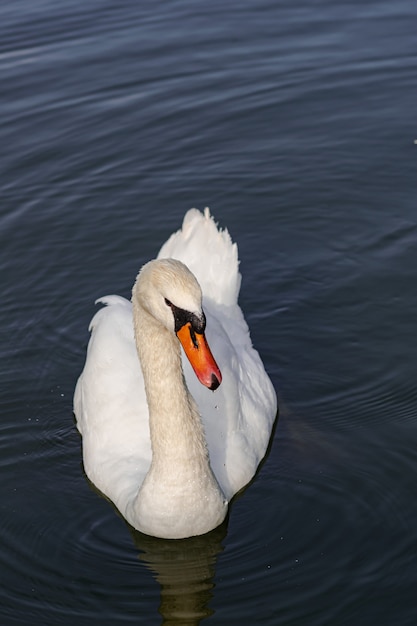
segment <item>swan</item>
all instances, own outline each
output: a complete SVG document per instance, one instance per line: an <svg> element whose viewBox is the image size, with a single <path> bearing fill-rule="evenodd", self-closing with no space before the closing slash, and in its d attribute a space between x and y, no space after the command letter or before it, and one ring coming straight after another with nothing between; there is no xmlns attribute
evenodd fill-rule
<svg viewBox="0 0 417 626"><path fill-rule="evenodd" d="M83 464L86 475L97 488L111 500L130 525L145 534L168 539L178 539L203 534L220 525L226 516L230 499L252 479L267 449L277 410L276 394L257 351L252 346L248 327L237 301L241 282L237 250L227 230L219 230L207 208L204 213L192 208L185 215L181 229L172 235L162 247L157 257L142 267L133 286L131 301L113 294L96 300L104 306L92 318L85 364L74 391L74 411L77 427L82 437Z"/></svg>

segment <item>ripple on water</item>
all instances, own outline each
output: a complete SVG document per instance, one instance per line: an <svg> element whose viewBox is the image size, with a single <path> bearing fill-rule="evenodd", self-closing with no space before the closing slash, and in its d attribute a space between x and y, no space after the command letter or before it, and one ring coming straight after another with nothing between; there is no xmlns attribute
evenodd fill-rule
<svg viewBox="0 0 417 626"><path fill-rule="evenodd" d="M249 611L255 602L259 609L258 618L281 619L286 623L311 624L335 623L344 616L357 615L358 603L363 603L363 609L378 614L383 623L383 609L379 609L378 595L389 594L394 579L399 589L409 587L409 575L413 576L413 529L417 508L414 495L413 469L417 460L417 445L411 427L408 438L403 427L389 433L389 425L376 438L371 429L359 431L353 444L341 433L323 438L298 421L293 430L288 430L287 424L279 424L271 455L254 485L233 505L226 550L220 557L217 571L221 582L216 591L215 601L230 613L223 615L226 622L235 623L232 608L237 602L244 613L246 604ZM263 504L257 519L254 509L261 500ZM326 597L332 598L331 606L326 606ZM404 500L411 505L404 509Z"/></svg>
<svg viewBox="0 0 417 626"><path fill-rule="evenodd" d="M156 603L157 591L151 578L138 562L137 552L125 525L105 501L103 510L91 503L91 498L85 495L77 499L72 493L64 503L64 498L45 493L42 498L37 497L38 509L30 515L9 516L9 523L2 525L2 532L7 548L0 556L2 563L10 572L10 577L3 589L6 606L10 604L16 618L16 609L26 615L40 613L47 607L51 615L55 613L58 624L60 616L71 615L75 618L88 616L95 617L102 612L104 618L110 623L112 619L117 621L130 605L134 604L143 596ZM20 585L14 586L15 579L20 581ZM27 581L23 589L22 581Z"/></svg>
<svg viewBox="0 0 417 626"><path fill-rule="evenodd" d="M20 441L15 450L5 450L10 474L15 470L16 483L10 486L10 498L2 505L1 533L6 548L0 553L0 565L11 573L2 590L4 614L22 623L25 615L40 615L47 608L49 615L54 615L57 624L62 619L97 618L98 613L103 615L102 623L116 623L120 620L135 623L140 615L157 615L157 608L168 619L201 619L211 614L209 605L212 595L215 564L226 532L225 526L204 537L176 542L159 540L144 536L129 527L105 498L98 494L82 473L80 439L71 420L65 427L56 427L57 416L53 411L41 425L35 420L34 430L27 430L24 438L19 424L7 430L8 439L17 434ZM22 462L19 448L28 446L29 463Z"/></svg>

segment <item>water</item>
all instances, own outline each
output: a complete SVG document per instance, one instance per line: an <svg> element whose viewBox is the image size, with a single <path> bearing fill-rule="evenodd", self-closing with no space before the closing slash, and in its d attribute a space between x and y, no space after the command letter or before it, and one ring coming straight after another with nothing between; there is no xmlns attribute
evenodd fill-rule
<svg viewBox="0 0 417 626"><path fill-rule="evenodd" d="M351 625L415 624L417 419L415 339L416 271L415 163L416 9L412 0L360 2L189 2L28 2L3 2L0 10L2 95L0 101L0 179L1 355L1 486L0 617L5 626L19 624L195 624ZM110 504L95 492L82 473L80 442L72 418L72 393L83 363L94 299L109 292L128 295L139 266L154 256L190 206L207 206L239 244L243 281L240 301L257 347L279 394L280 414L268 456L253 484L234 503L227 523L208 537L175 542L155 541L131 532Z"/></svg>

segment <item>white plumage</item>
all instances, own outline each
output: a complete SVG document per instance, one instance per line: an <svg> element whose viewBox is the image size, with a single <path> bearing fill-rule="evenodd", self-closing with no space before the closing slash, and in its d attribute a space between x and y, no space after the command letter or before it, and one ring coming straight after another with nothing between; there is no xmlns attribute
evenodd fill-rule
<svg viewBox="0 0 417 626"><path fill-rule="evenodd" d="M227 511L227 501L250 481L266 451L277 408L276 395L258 354L252 346L248 328L237 302L241 279L238 269L237 246L231 240L227 231L218 230L207 209L203 214L193 208L185 216L182 229L172 235L161 249L157 259L177 259L187 266L199 283L203 295L202 306L207 319L206 338L222 374L222 383L214 392L201 385L184 353L182 362L186 384L198 408L204 429L182 382L180 363L175 361L180 345L174 331L174 319L167 303L196 315L201 315L201 295L193 277L178 264L168 262L151 262L140 273L133 293L137 300L136 339L147 345L141 350L142 368L138 357L131 302L119 296L107 296L98 301L107 305L96 313L90 324L91 333L85 366L75 389L74 408L78 428L83 438L83 455L85 471L92 482L111 499L132 526L151 535L176 538L205 533L221 523ZM151 447L149 406L153 407L153 439ZM209 454L209 465L204 459L206 442ZM143 370L147 381L148 399L145 393Z"/></svg>

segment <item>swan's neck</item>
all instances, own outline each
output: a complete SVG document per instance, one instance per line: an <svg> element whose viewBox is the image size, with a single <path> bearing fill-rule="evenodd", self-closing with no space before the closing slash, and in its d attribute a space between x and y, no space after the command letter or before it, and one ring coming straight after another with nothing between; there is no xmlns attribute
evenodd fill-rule
<svg viewBox="0 0 417 626"><path fill-rule="evenodd" d="M151 464L161 470L171 463L180 461L187 465L196 463L200 466L209 465L209 460L202 423L195 403L186 386L182 369L180 344L176 336L165 328L143 309L138 314L135 326L136 342L144 379L149 412L149 419L153 459Z"/></svg>
<svg viewBox="0 0 417 626"><path fill-rule="evenodd" d="M138 494L136 508L140 529L150 534L177 537L201 534L214 527L210 514L220 523L224 519L227 504L211 469L202 421L195 403L185 384L181 362L181 349L177 338L134 301L133 306L136 344L144 378L148 407L152 454L151 466ZM159 530L154 527L159 524Z"/></svg>

